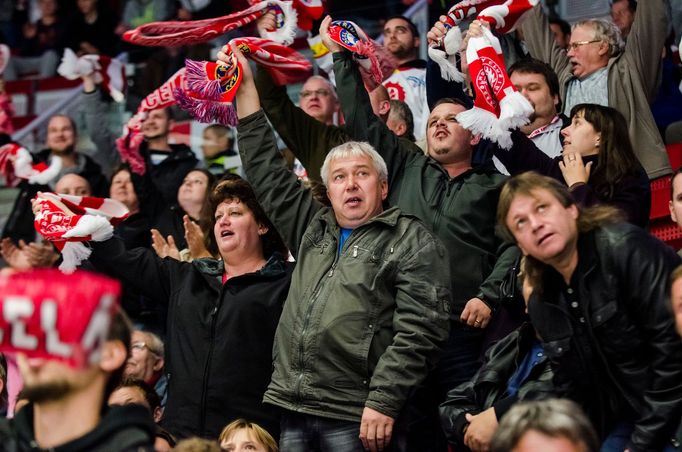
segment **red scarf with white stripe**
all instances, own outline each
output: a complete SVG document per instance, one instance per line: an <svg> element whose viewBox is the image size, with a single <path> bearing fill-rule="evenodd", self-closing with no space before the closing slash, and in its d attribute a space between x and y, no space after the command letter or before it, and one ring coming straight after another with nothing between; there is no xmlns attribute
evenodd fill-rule
<svg viewBox="0 0 682 452"><path fill-rule="evenodd" d="M198 121L207 123L216 122L226 125L236 125L237 121L236 112L232 103L242 79L241 65L200 61L186 60L185 85L175 89L174 94L179 106L190 113ZM231 40L226 47L227 54L231 56L231 44L238 46L244 56L257 62L267 70L278 85L297 83L307 78L312 70L312 64L304 57L293 49L263 38L246 37Z"/></svg>
<svg viewBox="0 0 682 452"><path fill-rule="evenodd" d="M122 102L124 99L124 93L127 85L124 66L122 62L103 55L86 55L78 57L71 49L65 48L61 63L57 70L60 75L70 80L74 80L86 75L94 74L95 82L101 85L104 90L109 93L116 102Z"/></svg>
<svg viewBox="0 0 682 452"><path fill-rule="evenodd" d="M541 1L539 0L465 0L456 4L449 10L445 24L448 29L443 43L439 46L429 48L429 55L440 67L442 76L447 80L463 81L463 76L455 64L455 54L459 52L462 40L462 34L459 25L463 20L472 17L490 24L491 28L505 34L515 30L526 13Z"/></svg>
<svg viewBox="0 0 682 452"><path fill-rule="evenodd" d="M245 10L221 17L215 18L191 21L178 21L152 22L140 26L123 34L123 39L128 42L139 45L150 46L177 47L206 42L218 37L230 31L253 22L272 9L276 12L277 30L265 33L264 37L281 43L290 44L293 40L296 30L296 13L291 2L276 0L267 0L255 4Z"/></svg>
<svg viewBox="0 0 682 452"><path fill-rule="evenodd" d="M324 12L324 7L321 0L293 0L293 6L297 14L297 27L305 31L311 31L313 27L313 22L321 18ZM260 2L262 0L249 0L249 5L254 5Z"/></svg>
<svg viewBox="0 0 682 452"><path fill-rule="evenodd" d="M472 83L475 90L475 102L473 108L457 115L458 122L465 128L497 143L504 149L509 149L512 145L510 130L528 123L530 116L533 112L533 108L526 98L517 91L511 82L507 74L499 41L488 28L482 26L483 36L470 38L466 53Z"/></svg>
<svg viewBox="0 0 682 452"><path fill-rule="evenodd" d="M60 157L56 156L51 156L50 165L43 163L34 164L30 152L16 143L9 143L0 147L0 173L4 176L7 186L13 187L18 185L21 180L26 180L31 184L36 184L45 185L57 177L61 170L62 166L62 161Z"/></svg>
<svg viewBox="0 0 682 452"><path fill-rule="evenodd" d="M57 248L62 252L63 261L59 268L66 273L73 272L83 259L87 259L92 251L81 243L87 241L105 241L113 236L113 227L125 219L129 212L126 206L120 202L109 198L84 197L51 193L43 193L34 199L39 205L40 210L35 216L34 226L37 232L46 239L54 243Z"/></svg>

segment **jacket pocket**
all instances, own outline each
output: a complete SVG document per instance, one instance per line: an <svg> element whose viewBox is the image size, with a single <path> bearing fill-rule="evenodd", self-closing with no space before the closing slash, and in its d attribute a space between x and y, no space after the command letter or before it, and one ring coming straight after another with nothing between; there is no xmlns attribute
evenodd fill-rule
<svg viewBox="0 0 682 452"><path fill-rule="evenodd" d="M544 344L544 351L549 359L556 360L566 355L570 351L571 347L570 338L565 338L546 342Z"/></svg>

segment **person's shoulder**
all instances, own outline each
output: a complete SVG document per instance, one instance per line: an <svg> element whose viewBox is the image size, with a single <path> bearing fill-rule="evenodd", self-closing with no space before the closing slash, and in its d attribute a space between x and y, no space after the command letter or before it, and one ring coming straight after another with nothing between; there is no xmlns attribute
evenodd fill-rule
<svg viewBox="0 0 682 452"><path fill-rule="evenodd" d="M178 143L176 144L170 144L171 151L171 155L175 158L191 158L196 160L196 156L192 150L189 146L183 143Z"/></svg>

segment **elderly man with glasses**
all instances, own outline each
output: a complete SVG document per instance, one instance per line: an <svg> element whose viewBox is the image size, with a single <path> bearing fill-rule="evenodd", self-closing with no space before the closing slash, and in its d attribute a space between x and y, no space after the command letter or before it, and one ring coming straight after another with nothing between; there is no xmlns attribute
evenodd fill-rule
<svg viewBox="0 0 682 452"><path fill-rule="evenodd" d="M669 174L671 169L665 148L650 109L650 105L657 93L662 51L668 28L665 2L661 0L648 0L639 4L626 45L617 26L608 20L586 20L575 23L566 52L555 44L554 37L540 4L529 16L522 28L527 46L533 57L546 62L554 69L559 78L564 111L569 113L574 105L582 103L594 103L615 108L624 115L629 125L629 131L635 153L651 179Z"/></svg>
<svg viewBox="0 0 682 452"><path fill-rule="evenodd" d="M156 334L140 330L136 330L132 332L131 341L131 348L129 356L124 372L124 377L130 379L141 380L153 387L161 399L161 408L165 406L166 398L167 380L163 372L164 366L164 345L162 341Z"/></svg>

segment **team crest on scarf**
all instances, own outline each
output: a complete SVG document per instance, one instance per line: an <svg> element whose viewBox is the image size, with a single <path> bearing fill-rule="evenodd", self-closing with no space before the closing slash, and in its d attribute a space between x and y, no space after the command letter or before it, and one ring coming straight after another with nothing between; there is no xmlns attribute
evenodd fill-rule
<svg viewBox="0 0 682 452"><path fill-rule="evenodd" d="M358 65L365 84L370 90L374 88L391 75L397 66L395 59L384 47L370 39L362 29L355 22L341 20L331 22L328 29L328 36L334 41L351 52Z"/></svg>
<svg viewBox="0 0 682 452"><path fill-rule="evenodd" d="M178 106L187 111L200 122L218 122L225 125L236 125L237 119L233 101L243 77L242 68L234 56L231 63L186 60L185 84L175 88L174 93ZM299 53L290 48L266 39L251 37L233 39L226 47L228 55L231 55L231 45L238 47L246 57L262 65L270 74L275 82L280 85L296 83L308 77L312 68L311 63Z"/></svg>
<svg viewBox="0 0 682 452"><path fill-rule="evenodd" d="M456 66L456 55L459 51L462 41L462 32L459 27L460 23L467 18L474 17L479 20L486 22L494 29L501 33L508 33L516 29L525 14L538 4L540 0L465 0L454 5L447 14L444 25L448 30L442 43L436 46L429 48L428 53L430 58L439 65L442 76L445 80L463 81L463 75Z"/></svg>

